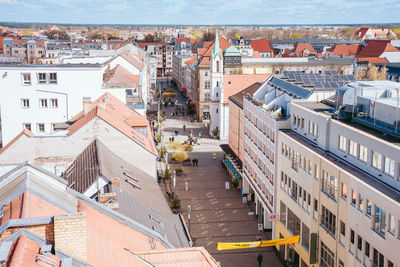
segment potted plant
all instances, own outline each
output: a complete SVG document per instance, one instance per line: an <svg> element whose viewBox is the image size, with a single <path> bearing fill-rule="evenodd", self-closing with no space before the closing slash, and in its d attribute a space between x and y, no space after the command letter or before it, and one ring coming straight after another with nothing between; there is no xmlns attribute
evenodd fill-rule
<svg viewBox="0 0 400 267"><path fill-rule="evenodd" d="M189 165L190 166L191 159L189 158L188 158L183 161L183 165Z"/></svg>
<svg viewBox="0 0 400 267"><path fill-rule="evenodd" d="M174 198L170 200L170 206L174 213L179 213L179 211L181 207L181 202L179 198L175 197Z"/></svg>
<svg viewBox="0 0 400 267"><path fill-rule="evenodd" d="M200 117L196 114L194 114L193 117L193 119L197 122L199 118Z"/></svg>

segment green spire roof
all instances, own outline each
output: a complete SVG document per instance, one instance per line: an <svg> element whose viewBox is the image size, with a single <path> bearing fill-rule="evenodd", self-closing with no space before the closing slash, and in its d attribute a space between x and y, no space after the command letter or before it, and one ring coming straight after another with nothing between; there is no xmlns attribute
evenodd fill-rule
<svg viewBox="0 0 400 267"><path fill-rule="evenodd" d="M225 55L223 56L241 56L240 51L236 48L232 46L231 46L226 49L225 50L223 54Z"/></svg>
<svg viewBox="0 0 400 267"><path fill-rule="evenodd" d="M212 51L212 57L215 57L216 55L220 55L221 59L222 57L222 51L219 45L219 40L218 31L216 31L216 35L215 39L216 38L214 43L214 47Z"/></svg>

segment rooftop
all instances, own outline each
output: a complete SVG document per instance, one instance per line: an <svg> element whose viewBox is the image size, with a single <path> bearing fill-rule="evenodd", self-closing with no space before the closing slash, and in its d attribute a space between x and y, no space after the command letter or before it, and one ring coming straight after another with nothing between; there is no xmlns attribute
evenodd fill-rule
<svg viewBox="0 0 400 267"><path fill-rule="evenodd" d="M319 155L338 167L340 169L347 172L355 177L367 185L379 191L385 195L389 198L392 199L398 203L400 203L400 192L378 180L366 172L348 163L340 158L329 152L323 150L318 147L313 143L308 140L302 136L291 130L279 130L285 134Z"/></svg>
<svg viewBox="0 0 400 267"><path fill-rule="evenodd" d="M231 101L243 109L243 101L244 95L249 94L254 94L262 84L261 82L255 82L255 83L251 85L239 92L229 97L230 102Z"/></svg>

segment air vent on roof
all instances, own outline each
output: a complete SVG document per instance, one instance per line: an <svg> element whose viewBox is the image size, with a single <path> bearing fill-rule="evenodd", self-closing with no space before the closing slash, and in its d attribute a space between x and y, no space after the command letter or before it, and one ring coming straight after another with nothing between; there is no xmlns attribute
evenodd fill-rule
<svg viewBox="0 0 400 267"><path fill-rule="evenodd" d="M41 246L40 253L42 254L46 254L51 252L52 246L51 244L45 244Z"/></svg>
<svg viewBox="0 0 400 267"><path fill-rule="evenodd" d="M131 185L135 188L141 189L140 186L136 185L135 183L130 180L125 179L127 180L124 181Z"/></svg>

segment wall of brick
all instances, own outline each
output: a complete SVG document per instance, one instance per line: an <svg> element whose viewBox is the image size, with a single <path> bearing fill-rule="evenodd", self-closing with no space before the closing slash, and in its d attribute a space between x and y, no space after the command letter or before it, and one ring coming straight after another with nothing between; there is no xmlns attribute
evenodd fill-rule
<svg viewBox="0 0 400 267"><path fill-rule="evenodd" d="M86 214L84 213L74 213L76 214L58 215L54 217L54 237L55 247L66 252L67 253L84 261L87 261L87 237Z"/></svg>

